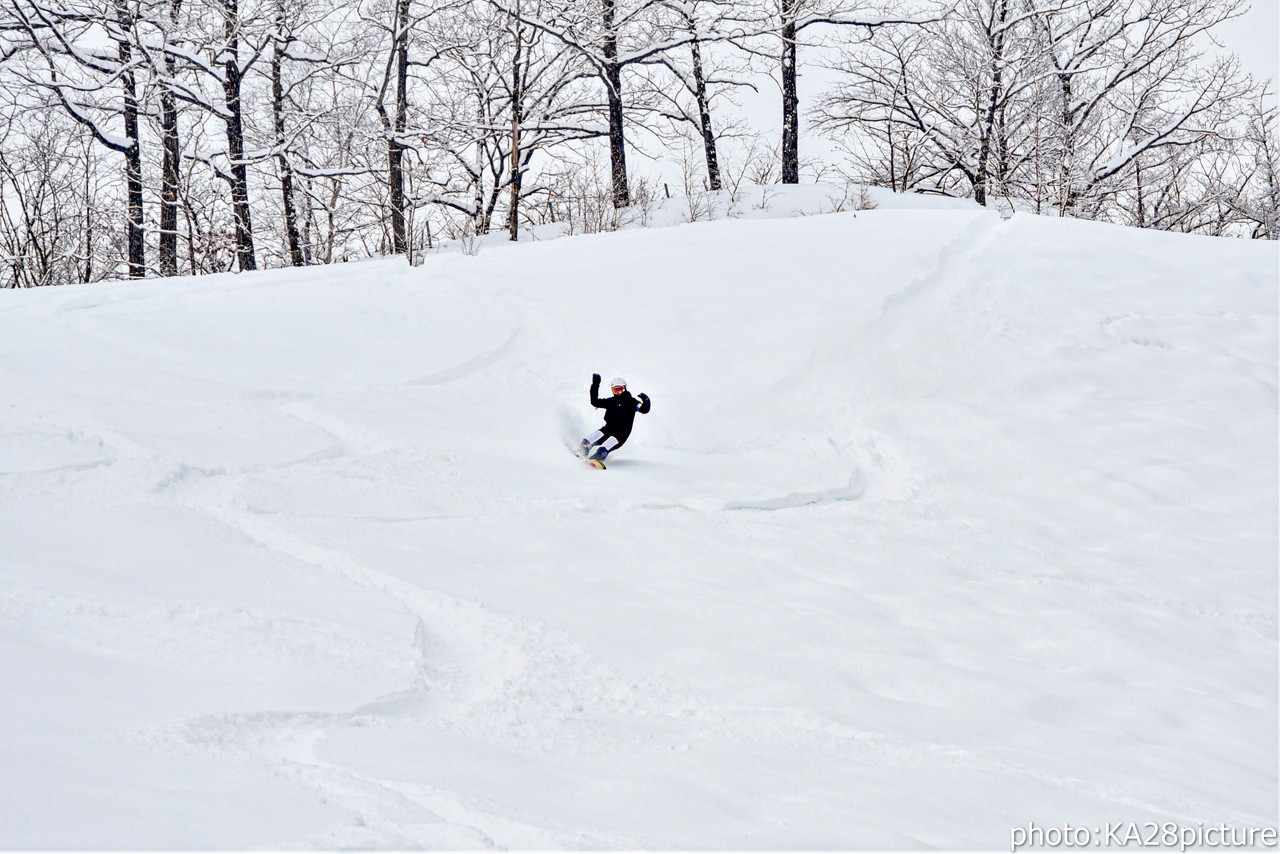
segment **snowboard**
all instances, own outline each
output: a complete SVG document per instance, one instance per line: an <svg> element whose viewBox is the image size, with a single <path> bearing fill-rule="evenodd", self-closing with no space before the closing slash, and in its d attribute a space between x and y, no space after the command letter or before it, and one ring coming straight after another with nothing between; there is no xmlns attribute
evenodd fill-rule
<svg viewBox="0 0 1280 854"><path fill-rule="evenodd" d="M575 449L571 449L576 457L585 461L590 467L602 470L606 468L603 460L593 459L586 455L583 448L580 447ZM589 453L589 447L587 450Z"/></svg>

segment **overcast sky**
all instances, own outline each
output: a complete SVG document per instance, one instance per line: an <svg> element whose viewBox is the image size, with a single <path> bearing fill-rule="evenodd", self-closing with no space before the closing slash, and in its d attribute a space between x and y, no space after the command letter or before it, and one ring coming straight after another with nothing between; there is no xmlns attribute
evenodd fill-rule
<svg viewBox="0 0 1280 854"><path fill-rule="evenodd" d="M1251 9L1242 17L1221 25L1220 38L1228 49L1233 50L1239 54L1246 69L1256 77L1270 79L1274 82L1280 74L1280 4L1275 0L1254 0Z"/></svg>

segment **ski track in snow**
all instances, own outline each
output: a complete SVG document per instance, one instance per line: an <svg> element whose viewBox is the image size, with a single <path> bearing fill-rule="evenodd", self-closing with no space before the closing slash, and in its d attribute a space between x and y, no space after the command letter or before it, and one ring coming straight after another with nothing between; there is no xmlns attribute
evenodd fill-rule
<svg viewBox="0 0 1280 854"><path fill-rule="evenodd" d="M1030 736L1024 753L955 730L950 738L930 739L916 723L894 732L889 709L926 720L946 706L926 696L940 661L923 663L915 684L868 672L830 677L861 683L877 724L818 700L734 702L752 693L731 681L719 688L698 681L718 669L712 653L690 648L691 669L584 648L573 620L550 624L493 589L496 604L453 591L483 589L463 576L478 569L436 553L448 531L491 532L496 555L505 529L525 526L531 555L572 516L672 538L671 550L714 525L748 554L772 555L775 520L806 514L850 526L848 550L877 567L879 550L920 548L921 562L993 587L992 617L1026 594L1032 613L1058 614L1043 588L1247 634L1274 647L1277 615L1236 599L1196 602L1194 581L1157 594L1145 575L1101 573L1094 553L1062 554L1055 534L1039 546L994 524L955 523L945 478L967 470L962 452L910 443L919 399L893 404L886 390L916 378L891 356L938 311L984 332L980 346L1042 335L1048 311L988 289L982 255L1016 227L993 214L966 215L911 277L869 301L856 334L805 342L806 351L759 380L785 400L821 399L787 427L804 430L771 443L748 422L737 446L722 447L677 414L681 401L693 409L701 392L655 396L655 410L606 475L577 471L569 451L594 414L562 400L586 397L581 368L606 350L575 317L555 318L513 282L457 301L485 317L444 363L419 373L411 363L322 387L293 366L254 386L241 366L222 374L172 342L141 341L129 313L182 307L164 292L116 298L109 290L54 300L44 319L91 353L105 348L159 387L184 389L173 410L232 417L281 437L266 449L196 438L210 459L196 459L105 404L90 380L0 432L0 486L38 510L90 509L103 501L182 511L209 520L212 540L246 548L273 565L383 602L413 632L392 649L337 619L292 617L268 606L97 598L30 586L2 592L0 614L7 624L157 667L180 665L215 651L226 667L262 661L284 670L303 661L338 682L398 673L399 686L338 708L233 710L135 725L125 738L149 752L216 756L308 790L348 819L286 842L290 847L420 849L705 847L718 841L908 847L997 845L945 809L915 834L880 820L854 838L846 804L822 801L841 787L777 767L797 790L760 813L667 763L677 754L734 765L776 751L831 760L873 792L898 769L943 780L996 780L1129 816L1251 825L1265 818L1248 804L1163 784L1151 773L1123 774L1120 757L1089 777L1074 760L1046 761L1047 749ZM391 752L400 744L459 754L474 746L499 770L521 756L547 765L548 799L575 769L598 775L610 757L636 766L640 806L667 807L662 781L714 812L723 826L700 827L695 819L609 822L571 811L556 815L536 795L517 797L432 775L409 777L393 755L361 756L367 745ZM1176 357L1205 355L1195 342L1255 331L1243 312L1155 311L1108 314L1096 328L1110 344ZM528 396L528 433L546 440L520 482L502 479L524 449L454 429L445 448L415 448L415 431L476 398L473 418L499 417L508 394ZM818 564L790 563L782 546L778 558L799 581L866 605L866 621L896 601L866 579ZM707 596L731 626L753 596L751 574L719 593L691 565L681 597ZM978 421L976 395L953 415L957 447L968 451L990 440L1017 462L1017 436L980 438L998 420ZM1080 460L1078 476L1141 494L1155 507L1168 500L1165 484ZM903 634L963 672L983 656L926 630ZM864 371L865 403L832 398L830 383L852 364ZM342 544L369 530L389 532L362 552ZM620 583L648 584L603 573L583 578L608 590ZM1273 366L1253 369L1254 381L1275 391ZM1115 636L1117 655L1138 656L1141 644ZM920 399L933 397L956 374L923 384ZM884 625L911 628L910 602ZM792 822L827 818L832 828L785 829ZM1019 809L1012 803L986 823L998 827ZM770 775L754 771L741 777L746 792ZM934 536L952 544L945 555L927 551ZM393 568L377 558L415 548ZM972 669L973 682L986 691L991 673ZM895 803L891 785L869 811ZM821 615L814 630L844 629ZM900 654L898 667L913 667L915 651ZM818 609L798 597L781 608ZM623 344L617 361L641 358ZM451 295L464 290L445 269ZM882 653L868 639L867 664ZM1205 357L1237 358L1227 347Z"/></svg>
<svg viewBox="0 0 1280 854"><path fill-rule="evenodd" d="M493 837L503 837L507 821L487 816L445 792L416 792L410 787L394 787L320 760L312 749L333 728L408 714L417 718L463 719L478 704L507 702L536 679L554 685L576 683L573 674L587 667L580 660L556 661L568 652L556 648L543 627L524 625L473 602L465 602L430 591L368 568L336 552L319 547L252 514L227 508L235 503L233 488L223 505L193 505L261 547L391 598L416 620L413 653L417 661L411 683L403 690L374 699L344 714L290 713L238 714L194 721L183 728L182 736L193 743L226 750L228 743L249 761L264 761L356 813L359 827L376 829L344 839L319 840L327 846L506 848ZM532 837L549 846L611 847L634 844L626 840L597 838L579 839L573 834L539 832ZM582 697L555 698L558 703L583 702ZM347 445L341 455L354 453ZM498 827L484 830L493 821Z"/></svg>

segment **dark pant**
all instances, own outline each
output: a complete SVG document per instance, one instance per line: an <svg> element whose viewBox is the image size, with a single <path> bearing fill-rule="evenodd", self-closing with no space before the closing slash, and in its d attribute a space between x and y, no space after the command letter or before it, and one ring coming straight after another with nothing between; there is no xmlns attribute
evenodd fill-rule
<svg viewBox="0 0 1280 854"><path fill-rule="evenodd" d="M583 440L590 446L601 446L606 451L611 453L624 444L627 437L619 437L608 432L604 429L596 431Z"/></svg>

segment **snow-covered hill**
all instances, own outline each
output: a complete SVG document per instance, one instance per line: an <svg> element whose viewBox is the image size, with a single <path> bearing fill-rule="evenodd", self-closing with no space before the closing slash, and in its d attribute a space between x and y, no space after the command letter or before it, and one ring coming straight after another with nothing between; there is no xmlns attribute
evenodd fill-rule
<svg viewBox="0 0 1280 854"><path fill-rule="evenodd" d="M430 257L420 269L392 260L245 275L0 294L0 848L1005 848L1013 826L1159 821L1257 826L1277 823L1277 247L971 210L888 208L876 211L638 230ZM605 473L584 467L567 448L598 423L586 400L590 374L623 375L654 404Z"/></svg>

